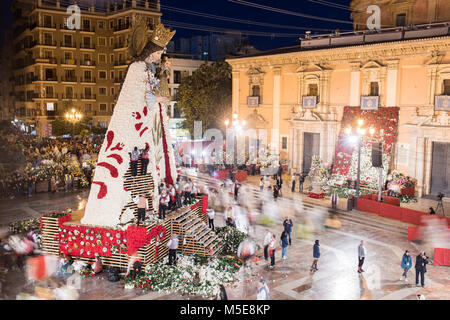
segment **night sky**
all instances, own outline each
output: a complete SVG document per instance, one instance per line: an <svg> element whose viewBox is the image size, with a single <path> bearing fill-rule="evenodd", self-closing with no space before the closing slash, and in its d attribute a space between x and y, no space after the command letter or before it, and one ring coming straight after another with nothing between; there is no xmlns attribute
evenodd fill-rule
<svg viewBox="0 0 450 320"><path fill-rule="evenodd" d="M235 3L228 0L161 0L163 22L168 21L187 24L191 27L204 29L217 28L256 32L267 34L289 34L289 38L280 35L270 36L250 36L250 43L259 49L266 50L285 46L294 45L298 36L303 35L305 31L297 28L309 28L314 33L330 33L325 30L314 30L314 28L334 30L338 28L343 31L352 29L350 11L341 8L349 6L350 0L245 0L246 2L313 16L338 20L347 21L348 23L318 20L264 10L253 7ZM232 21L226 21L177 12L163 6L172 8L181 9L235 19L245 20L287 26L280 28L273 26L262 26ZM1 28L12 28L12 15L10 11L11 0L0 0ZM177 30L176 37L190 37L191 35L208 34L208 31L204 31L183 29L178 26L173 28ZM319 4L320 2L332 5L328 6ZM97 0L99 4L106 0Z"/></svg>

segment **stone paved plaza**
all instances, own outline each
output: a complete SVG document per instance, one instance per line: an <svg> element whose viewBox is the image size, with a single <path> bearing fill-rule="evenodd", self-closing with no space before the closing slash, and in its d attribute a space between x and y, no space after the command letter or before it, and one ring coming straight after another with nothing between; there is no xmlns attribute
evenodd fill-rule
<svg viewBox="0 0 450 320"><path fill-rule="evenodd" d="M229 299L255 300L256 296L256 281L261 277L267 280L272 300L317 300L326 299L363 300L370 299L393 300L414 300L419 293L425 295L427 300L438 299L450 299L450 271L448 267L429 265L424 289L414 286L414 268L409 273L409 282L400 281L402 270L400 266L401 257L405 249L412 251L413 261L421 248L418 244L407 242L407 224L364 213L340 211L339 218L343 226L338 230L325 228L317 229L310 239L293 238L292 246L288 247L286 260L281 260L281 248L276 249L276 264L274 269L270 271L260 249L256 255L259 260L242 269L240 277L246 279L226 287ZM30 198L24 198L2 201L0 205L0 224L31 217L39 217L42 213L70 208L74 211L85 207L88 191L67 193L40 194ZM198 297L188 297L173 293L142 293L139 289L125 290L120 288L120 283L109 283L103 274L92 279L83 279L82 287L79 291L80 299L142 299L146 300L201 299ZM27 284L23 274L15 271L9 276L7 289L8 299L14 299L18 292L34 292L34 284ZM302 215L326 214L329 209L305 199L302 203L303 209L298 216L291 216L295 225ZM366 241L367 255L364 265L365 273L357 274L357 248L361 239ZM318 264L319 270L312 275L309 270L312 262L312 249L315 239L319 239L321 246L321 257ZM265 226L257 225L254 232L257 242L261 244ZM282 224L269 228L276 236L278 242L282 229ZM224 219L222 213L216 213L215 226L224 226ZM49 285L56 286L63 284L63 280L55 279ZM286 197L291 197L290 193L286 192Z"/></svg>

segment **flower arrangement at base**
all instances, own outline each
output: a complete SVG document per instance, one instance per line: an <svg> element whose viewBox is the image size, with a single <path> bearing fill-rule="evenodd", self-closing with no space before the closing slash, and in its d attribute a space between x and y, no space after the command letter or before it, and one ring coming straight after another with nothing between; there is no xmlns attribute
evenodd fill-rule
<svg viewBox="0 0 450 320"><path fill-rule="evenodd" d="M403 203L416 203L418 202L417 197L410 197L406 195L399 195L400 202Z"/></svg>
<svg viewBox="0 0 450 320"><path fill-rule="evenodd" d="M232 282L237 280L236 274L241 265L238 259L234 257L218 258L214 258L207 263L198 261L194 256L186 255L179 255L178 258L177 266L167 266L168 258L165 258L163 261L147 265L143 274L133 279L128 275L120 287L125 288L135 287L145 291L154 291L177 292L183 295L198 295L204 297L210 297L216 295L219 291L219 285Z"/></svg>
<svg viewBox="0 0 450 320"><path fill-rule="evenodd" d="M91 278L95 276L95 273L90 264L87 264L87 265L78 270L78 272L82 277L87 278Z"/></svg>
<svg viewBox="0 0 450 320"><path fill-rule="evenodd" d="M32 231L38 231L40 228L40 219L38 218L32 218L34 219L30 219L13 222L8 224L9 230L11 233L16 234L24 233Z"/></svg>
<svg viewBox="0 0 450 320"><path fill-rule="evenodd" d="M220 253L222 255L232 254L232 255L236 254L240 243L248 236L236 228L231 226L227 226L225 227L221 227L214 229L217 235L221 240L223 246Z"/></svg>

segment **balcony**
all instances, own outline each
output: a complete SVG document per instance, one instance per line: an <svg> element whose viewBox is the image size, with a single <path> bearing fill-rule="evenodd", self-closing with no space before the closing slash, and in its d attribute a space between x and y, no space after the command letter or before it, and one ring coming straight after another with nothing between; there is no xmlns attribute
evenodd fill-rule
<svg viewBox="0 0 450 320"><path fill-rule="evenodd" d="M127 24L118 25L114 27L114 32L117 32L129 29L131 26L131 24L127 23L129 24L125 23Z"/></svg>
<svg viewBox="0 0 450 320"><path fill-rule="evenodd" d="M93 60L85 60L81 62L80 65L83 66L96 66L96 62Z"/></svg>
<svg viewBox="0 0 450 320"><path fill-rule="evenodd" d="M56 24L48 23L43 23L37 24L39 23L34 23L30 25L30 30L34 30L36 28L44 28L56 30Z"/></svg>
<svg viewBox="0 0 450 320"><path fill-rule="evenodd" d="M45 40L43 41L35 41L31 43L30 47L33 48L37 46L43 46L52 47L56 48L57 46L57 45L56 41Z"/></svg>
<svg viewBox="0 0 450 320"><path fill-rule="evenodd" d="M53 82L57 82L58 80L56 76L54 77L40 77L36 76L33 78L33 82L40 81Z"/></svg>
<svg viewBox="0 0 450 320"><path fill-rule="evenodd" d="M77 60L73 59L62 59L60 60L61 65L70 65L75 66L77 64Z"/></svg>
<svg viewBox="0 0 450 320"><path fill-rule="evenodd" d="M63 48L72 48L76 49L77 47L75 42L68 42L60 41L60 47Z"/></svg>
<svg viewBox="0 0 450 320"><path fill-rule="evenodd" d="M114 45L114 49L117 49L126 48L126 44L124 43L115 43Z"/></svg>
<svg viewBox="0 0 450 320"><path fill-rule="evenodd" d="M80 45L80 49L84 49L95 50L95 46L96 45L92 44L81 43Z"/></svg>
<svg viewBox="0 0 450 320"><path fill-rule="evenodd" d="M450 95L445 95L445 93L442 95L436 95L435 98L435 111L439 111L450 112Z"/></svg>
<svg viewBox="0 0 450 320"><path fill-rule="evenodd" d="M39 64L37 63L52 64L57 64L57 59L52 57L48 58L35 58L34 63Z"/></svg>
<svg viewBox="0 0 450 320"><path fill-rule="evenodd" d="M47 94L42 94L36 95L35 99L58 99L59 97L60 96L56 93L45 93Z"/></svg>
<svg viewBox="0 0 450 320"><path fill-rule="evenodd" d="M114 62L114 66L127 66L127 64L125 60L121 60L123 61L116 61Z"/></svg>
<svg viewBox="0 0 450 320"><path fill-rule="evenodd" d="M66 93L64 94L62 94L62 99L65 100L74 100L78 99L78 95L73 93L70 94Z"/></svg>
<svg viewBox="0 0 450 320"><path fill-rule="evenodd" d="M124 80L124 78L115 78L114 81L114 83L122 83Z"/></svg>
<svg viewBox="0 0 450 320"><path fill-rule="evenodd" d="M378 109L380 102L380 97L378 96L361 96L361 110L378 110Z"/></svg>
<svg viewBox="0 0 450 320"><path fill-rule="evenodd" d="M91 77L89 78L83 78L81 79L81 83L96 83L96 79L95 77Z"/></svg>
<svg viewBox="0 0 450 320"><path fill-rule="evenodd" d="M78 81L77 78L78 77L61 77L60 80L61 78L61 82L67 82L76 83Z"/></svg>
<svg viewBox="0 0 450 320"><path fill-rule="evenodd" d="M96 94L83 94L82 96L81 94L81 99L84 100L96 100Z"/></svg>
<svg viewBox="0 0 450 320"><path fill-rule="evenodd" d="M95 33L95 29L94 27L86 26L82 26L80 30L80 31L85 32Z"/></svg>

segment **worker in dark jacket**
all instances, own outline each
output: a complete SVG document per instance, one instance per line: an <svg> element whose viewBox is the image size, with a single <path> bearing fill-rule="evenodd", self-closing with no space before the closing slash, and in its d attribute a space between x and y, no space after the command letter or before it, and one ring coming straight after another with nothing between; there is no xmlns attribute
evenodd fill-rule
<svg viewBox="0 0 450 320"><path fill-rule="evenodd" d="M311 272L316 271L318 270L317 265L318 261L320 257L320 249L319 240L316 240L314 245L313 248L313 263L310 270Z"/></svg>
<svg viewBox="0 0 450 320"><path fill-rule="evenodd" d="M415 271L416 269L416 286L418 286L419 282L419 275L420 273L421 281L421 285L423 289L425 285L425 280L426 266L428 263L428 257L426 256L424 251L422 251L416 258Z"/></svg>

